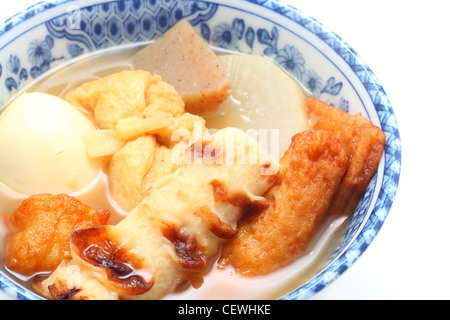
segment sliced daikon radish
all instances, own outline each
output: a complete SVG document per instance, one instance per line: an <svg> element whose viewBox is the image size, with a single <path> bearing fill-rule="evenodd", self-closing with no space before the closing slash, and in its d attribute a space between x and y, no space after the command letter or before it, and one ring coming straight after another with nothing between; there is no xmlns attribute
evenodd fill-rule
<svg viewBox="0 0 450 320"><path fill-rule="evenodd" d="M237 127L256 137L264 148L275 157L281 157L289 145L294 134L310 129L305 104L305 93L297 82L272 61L265 57L253 55L231 55L226 54L218 56L229 78L232 94L219 108L214 114L203 116L206 120L206 126L210 129L219 129L230 126Z"/></svg>

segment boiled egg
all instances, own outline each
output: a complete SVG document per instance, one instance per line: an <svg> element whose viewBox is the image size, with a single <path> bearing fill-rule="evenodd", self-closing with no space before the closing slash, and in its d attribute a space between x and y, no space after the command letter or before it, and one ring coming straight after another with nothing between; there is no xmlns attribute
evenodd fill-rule
<svg viewBox="0 0 450 320"><path fill-rule="evenodd" d="M30 92L22 94L11 102L0 115L0 182L17 192L28 195L40 193L60 193L75 194L91 183L99 176L101 163L88 158L83 137L96 129L93 123L79 110L61 98L45 93Z"/></svg>

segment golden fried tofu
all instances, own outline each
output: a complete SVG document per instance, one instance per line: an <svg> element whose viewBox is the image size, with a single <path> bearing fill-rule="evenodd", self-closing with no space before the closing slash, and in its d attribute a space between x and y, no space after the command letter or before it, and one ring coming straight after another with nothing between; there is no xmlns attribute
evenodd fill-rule
<svg viewBox="0 0 450 320"><path fill-rule="evenodd" d="M70 258L69 241L70 236L74 230L107 224L111 212L107 209L96 210L65 194L53 195L47 194L33 195L22 202L19 208L9 216L7 224L12 236L6 247L5 265L10 269L24 275L30 275L40 272L54 270L65 258Z"/></svg>
<svg viewBox="0 0 450 320"><path fill-rule="evenodd" d="M163 81L161 77L157 75L153 76L148 72L139 70L133 71L128 70L110 75L103 78L84 83L84 84L68 93L65 98L69 102L74 105L89 111L93 112L95 121L100 129L115 129L117 122L122 119L134 116L149 116L155 112L162 111L174 116L178 116L184 113L184 103L175 90L171 85Z"/></svg>
<svg viewBox="0 0 450 320"><path fill-rule="evenodd" d="M122 148L112 156L110 163L108 172L112 196L122 209L128 211L132 209L142 201L142 194L145 190L143 188L143 179L151 169L154 156L158 147L155 137L148 135L144 135L130 141Z"/></svg>
<svg viewBox="0 0 450 320"><path fill-rule="evenodd" d="M185 110L185 106L184 102L178 94L173 86L163 80L159 75L156 75L151 78L151 81L145 93L147 108L143 112L144 117L148 116L157 111L161 111L169 114L173 116L179 116L183 114Z"/></svg>
<svg viewBox="0 0 450 320"><path fill-rule="evenodd" d="M72 104L93 112L95 120L100 129L114 129L117 122L122 118L133 116L137 116L147 107L146 98L146 92L152 80L152 76L148 72L140 71L122 71L97 80L87 82L74 90L68 93L65 99Z"/></svg>
<svg viewBox="0 0 450 320"><path fill-rule="evenodd" d="M336 196L330 209L330 214L346 215L350 214L355 210L369 183L376 172L384 149L385 141L385 136L381 129L362 116L361 114L351 115L343 111L314 98L308 98L305 105L310 113L310 118L314 129L321 129L326 130L332 133L341 141L345 144L349 151L351 160L348 170L340 186Z"/></svg>
<svg viewBox="0 0 450 320"><path fill-rule="evenodd" d="M310 240L321 223L328 209L348 166L348 153L344 145L329 133L324 131L309 131L295 135L290 146L280 161L280 169L277 179L277 184L268 191L265 196L269 202L268 208L252 216L242 224L236 237L224 247L220 260L220 266L231 264L237 272L247 276L265 275L289 264L299 257L304 251Z"/></svg>
<svg viewBox="0 0 450 320"><path fill-rule="evenodd" d="M151 190L152 186L160 179L165 176L174 172L182 165L183 159L175 154L173 153L179 151L177 150L170 149L162 145L158 146L154 155L151 167L147 174L143 177L142 186L143 193L142 195L144 199L147 196Z"/></svg>

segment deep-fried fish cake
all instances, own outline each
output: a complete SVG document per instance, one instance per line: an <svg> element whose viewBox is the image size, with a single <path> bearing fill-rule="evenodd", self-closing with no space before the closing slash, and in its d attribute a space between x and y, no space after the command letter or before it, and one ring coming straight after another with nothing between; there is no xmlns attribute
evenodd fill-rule
<svg viewBox="0 0 450 320"><path fill-rule="evenodd" d="M110 216L110 211L106 209L96 210L65 194L55 195L42 194L32 196L22 202L18 209L11 214L7 221L7 225L13 235L6 248L5 265L10 269L24 275L29 275L44 271L50 271L56 268L62 260L70 257L69 239L72 232L77 229L86 228L106 224Z"/></svg>
<svg viewBox="0 0 450 320"><path fill-rule="evenodd" d="M267 274L291 263L304 251L309 241L320 224L348 167L348 153L344 145L328 132L322 131L308 132L294 135L290 146L280 161L280 170L278 176L278 183L267 192L266 197L270 204L267 209L249 218L240 228L236 237L224 247L220 261L221 265L231 264L241 274L251 276Z"/></svg>
<svg viewBox="0 0 450 320"><path fill-rule="evenodd" d="M330 214L347 215L351 214L356 208L369 183L376 171L384 149L385 141L385 136L381 129L374 125L360 114L355 115L351 115L341 110L331 106L315 98L308 98L306 102L307 108L310 113L310 119L314 129L321 129L330 131L341 141L347 146L351 159L349 168L343 180L335 198L329 210Z"/></svg>

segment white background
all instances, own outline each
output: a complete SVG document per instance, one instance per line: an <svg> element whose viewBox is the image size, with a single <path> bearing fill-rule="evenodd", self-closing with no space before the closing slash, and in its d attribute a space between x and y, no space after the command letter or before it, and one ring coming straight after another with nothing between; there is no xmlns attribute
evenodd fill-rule
<svg viewBox="0 0 450 320"><path fill-rule="evenodd" d="M448 2L444 0L379 0L375 1L359 0L283 0L318 20L345 40L365 61L380 80L393 106L399 125L402 142L402 170L399 189L392 209L378 236L358 261L338 279L318 295L316 299L450 299L450 237L450 209L447 201L450 197L450 161L448 157L450 117L450 62L450 24ZM0 22L37 1L33 0L1 1L0 8Z"/></svg>

